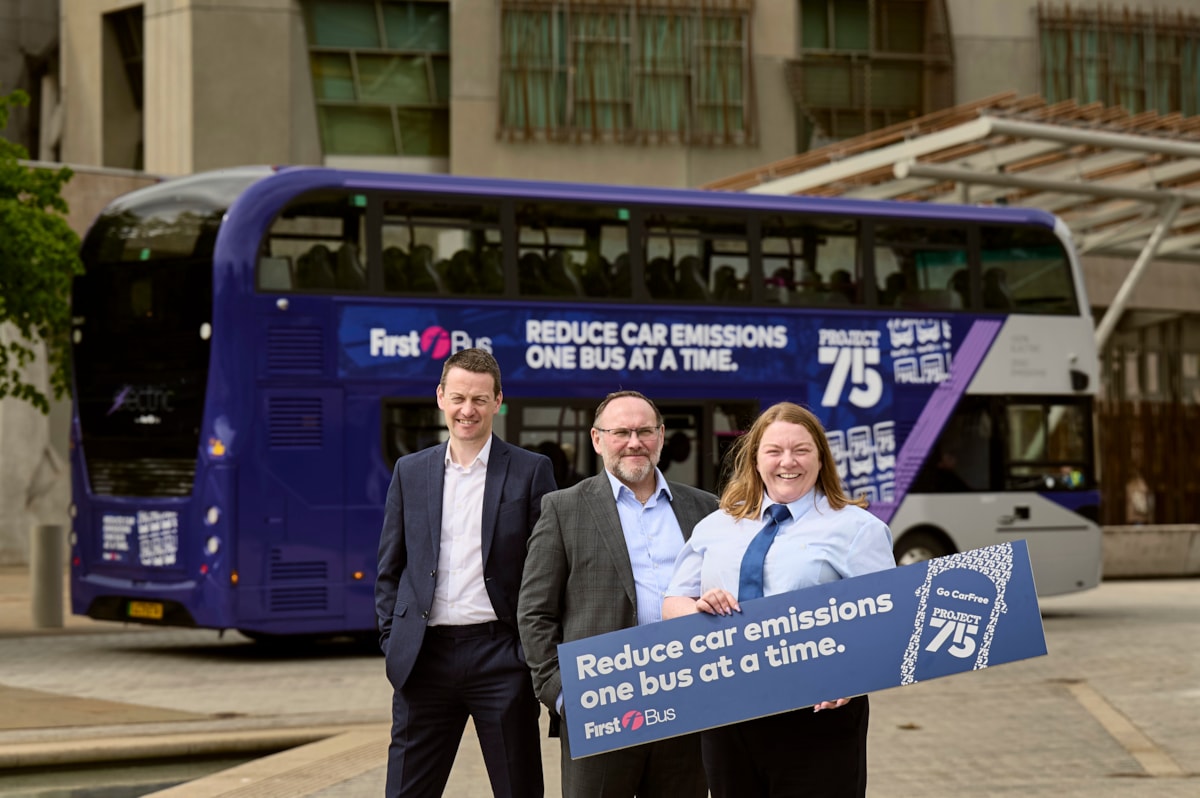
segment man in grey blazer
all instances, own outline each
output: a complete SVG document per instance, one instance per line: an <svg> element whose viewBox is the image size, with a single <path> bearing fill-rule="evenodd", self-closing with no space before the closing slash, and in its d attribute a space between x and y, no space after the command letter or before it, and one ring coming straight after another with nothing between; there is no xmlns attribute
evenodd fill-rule
<svg viewBox="0 0 1200 798"><path fill-rule="evenodd" d="M489 352L468 348L447 358L435 396L449 429L449 441L398 459L388 493L378 556L376 607L387 676L394 689L392 738L389 750L385 793L388 798L432 798L443 794L469 716L473 718L494 795L498 798L539 798L544 794L537 706L516 628L515 614L527 540L538 516L543 496L556 488L550 459L508 444L492 435L492 423L502 404L499 366Z"/></svg>
<svg viewBox="0 0 1200 798"><path fill-rule="evenodd" d="M661 620L662 601L673 570L675 557L697 522L718 508L717 497L692 487L667 481L657 467L664 441L663 417L652 401L636 391L611 393L598 407L591 433L593 446L604 462L605 472L546 496L529 544L518 605L518 626L538 698L553 711L561 713L561 682L556 646L561 643ZM570 740L562 724L562 795L566 798L703 798L706 793L698 735L688 735L576 760L570 757Z"/></svg>

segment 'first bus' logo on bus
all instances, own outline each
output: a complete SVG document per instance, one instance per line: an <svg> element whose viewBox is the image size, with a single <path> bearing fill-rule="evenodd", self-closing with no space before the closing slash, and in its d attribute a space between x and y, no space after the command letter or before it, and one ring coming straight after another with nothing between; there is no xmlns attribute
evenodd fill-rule
<svg viewBox="0 0 1200 798"><path fill-rule="evenodd" d="M406 333L390 333L386 328L374 327L369 330L369 351L371 357L400 358L417 358L423 356L436 360L444 359L453 352L475 347L491 352L491 337L473 338L468 332L460 330L447 330L441 326L433 325L422 331L412 330Z"/></svg>

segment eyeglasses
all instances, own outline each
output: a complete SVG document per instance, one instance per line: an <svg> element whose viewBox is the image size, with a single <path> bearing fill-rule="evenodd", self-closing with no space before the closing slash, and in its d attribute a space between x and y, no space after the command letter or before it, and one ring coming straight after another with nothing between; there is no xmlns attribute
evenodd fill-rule
<svg viewBox="0 0 1200 798"><path fill-rule="evenodd" d="M608 429L592 427L598 431L609 435L618 440L627 441L635 434L641 442L650 442L656 438L661 427L657 426L655 427L643 427L635 429L622 428Z"/></svg>

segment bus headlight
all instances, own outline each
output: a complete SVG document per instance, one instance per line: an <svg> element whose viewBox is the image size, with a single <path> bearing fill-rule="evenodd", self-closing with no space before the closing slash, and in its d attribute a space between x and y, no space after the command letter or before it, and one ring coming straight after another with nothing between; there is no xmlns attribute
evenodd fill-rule
<svg viewBox="0 0 1200 798"><path fill-rule="evenodd" d="M219 522L221 513L218 507L212 506L207 511L205 517L205 523L210 526L216 525Z"/></svg>
<svg viewBox="0 0 1200 798"><path fill-rule="evenodd" d="M213 536L208 538L205 544L205 549L209 555L216 555L220 549L220 538Z"/></svg>
<svg viewBox="0 0 1200 798"><path fill-rule="evenodd" d="M77 545L78 539L77 533L72 529L68 537L68 545L73 548Z"/></svg>

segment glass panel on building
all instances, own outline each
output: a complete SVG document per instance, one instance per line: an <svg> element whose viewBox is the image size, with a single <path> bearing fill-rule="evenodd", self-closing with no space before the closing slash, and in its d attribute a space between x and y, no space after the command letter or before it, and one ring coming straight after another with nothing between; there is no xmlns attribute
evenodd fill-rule
<svg viewBox="0 0 1200 798"><path fill-rule="evenodd" d="M739 144L755 142L750 26L753 4L744 0L728 0L720 5L695 3L581 4L550 3L536 6L523 0L501 0L500 136L514 141L535 139L686 144Z"/></svg>
<svg viewBox="0 0 1200 798"><path fill-rule="evenodd" d="M450 8L447 2L400 2L396 0L353 0L346 2L303 0L322 146L326 155L347 155L448 157L449 148L449 38Z"/></svg>

